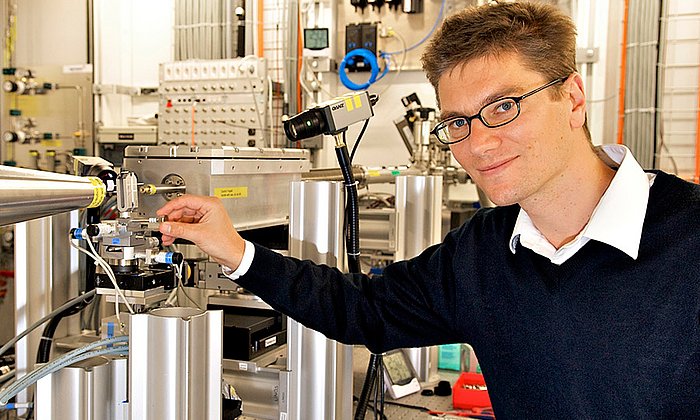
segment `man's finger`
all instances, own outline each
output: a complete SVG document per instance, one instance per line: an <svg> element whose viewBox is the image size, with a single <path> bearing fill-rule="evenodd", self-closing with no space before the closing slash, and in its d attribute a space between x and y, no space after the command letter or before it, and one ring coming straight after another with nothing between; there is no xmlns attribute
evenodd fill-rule
<svg viewBox="0 0 700 420"><path fill-rule="evenodd" d="M161 241L164 246L168 246L173 244L176 238L172 236L164 234L163 234L161 238Z"/></svg>
<svg viewBox="0 0 700 420"><path fill-rule="evenodd" d="M198 242L197 233L197 225L185 223L173 222L162 222L159 228L160 232L167 236L175 238L180 238L188 240L196 243Z"/></svg>

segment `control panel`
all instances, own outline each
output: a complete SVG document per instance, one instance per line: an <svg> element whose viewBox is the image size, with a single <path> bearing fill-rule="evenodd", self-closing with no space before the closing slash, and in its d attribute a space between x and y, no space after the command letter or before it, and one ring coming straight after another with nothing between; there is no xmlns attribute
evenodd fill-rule
<svg viewBox="0 0 700 420"><path fill-rule="evenodd" d="M191 61L166 63L160 65L158 143L166 145L231 146L265 147L269 143L268 96L268 86L267 67L264 58L250 57L221 60Z"/></svg>

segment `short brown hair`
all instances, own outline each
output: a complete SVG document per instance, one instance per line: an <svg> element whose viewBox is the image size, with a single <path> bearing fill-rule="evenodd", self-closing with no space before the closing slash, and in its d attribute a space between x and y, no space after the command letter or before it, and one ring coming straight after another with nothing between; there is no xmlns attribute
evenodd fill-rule
<svg viewBox="0 0 700 420"><path fill-rule="evenodd" d="M555 7L548 4L521 2L469 7L447 18L429 42L421 59L426 76L435 89L437 100L439 105L438 84L441 76L459 65L478 58L487 57L497 57L504 54L513 53L519 54L527 68L541 74L549 81L576 72L576 28L571 18ZM591 135L585 122L584 130L589 140ZM560 92L555 89L551 92Z"/></svg>
<svg viewBox="0 0 700 420"><path fill-rule="evenodd" d="M431 84L437 89L439 79L445 72L474 59L489 56L497 56L507 53L519 53L528 68L545 76L549 80L565 76L576 71L575 57L576 53L576 28L570 18L553 6L533 3L506 3L467 8L447 18L430 41L422 57L423 68Z"/></svg>

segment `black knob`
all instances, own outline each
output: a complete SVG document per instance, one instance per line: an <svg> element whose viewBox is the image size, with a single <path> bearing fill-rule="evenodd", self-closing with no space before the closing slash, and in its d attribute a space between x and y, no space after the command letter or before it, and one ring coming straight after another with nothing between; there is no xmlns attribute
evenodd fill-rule
<svg viewBox="0 0 700 420"><path fill-rule="evenodd" d="M182 253L174 252L172 256L172 263L176 265L180 265L184 260L184 257Z"/></svg>
<svg viewBox="0 0 700 420"><path fill-rule="evenodd" d="M99 235L100 233L100 229L98 225L92 224L87 227L86 231L89 237L95 237Z"/></svg>

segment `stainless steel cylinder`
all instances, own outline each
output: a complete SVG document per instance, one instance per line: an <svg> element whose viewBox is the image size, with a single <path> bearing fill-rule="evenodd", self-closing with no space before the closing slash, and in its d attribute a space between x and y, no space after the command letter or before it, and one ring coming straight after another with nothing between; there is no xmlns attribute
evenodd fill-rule
<svg viewBox="0 0 700 420"><path fill-rule="evenodd" d="M397 219L396 250L396 260L402 260L418 256L426 247L441 242L441 223L443 184L441 176L399 176L396 180L396 215ZM425 347L408 349L409 357L417 373L419 380L424 383L436 382L438 378L437 369L438 356L437 347Z"/></svg>
<svg viewBox="0 0 700 420"><path fill-rule="evenodd" d="M397 249L395 259L400 260L411 258L418 255L426 248L441 241L441 221L443 185L441 176L400 176L396 178L396 197L397 227Z"/></svg>
<svg viewBox="0 0 700 420"><path fill-rule="evenodd" d="M289 419L314 419L337 420L349 419L352 415L352 347L328 339L321 334L290 320L288 325L289 337L288 341L290 378ZM326 181L298 181L291 183L290 234L290 255L337 267L342 271L346 271L345 244L343 230L345 192L343 183Z"/></svg>
<svg viewBox="0 0 700 420"><path fill-rule="evenodd" d="M158 309L149 313L130 315L129 362L130 418L134 420L166 420L221 419L222 363L222 336L223 316L221 311L203 311L193 308L178 307Z"/></svg>
<svg viewBox="0 0 700 420"><path fill-rule="evenodd" d="M65 368L43 378L37 382L35 411L37 419L65 419L80 420L125 419L124 415L128 408L127 385L127 362L126 358L114 359L102 357L95 357Z"/></svg>
<svg viewBox="0 0 700 420"><path fill-rule="evenodd" d="M302 181L291 183L290 232L289 250L291 256L307 259L339 268L345 271L345 244L343 231L345 191L342 182L328 181Z"/></svg>
<svg viewBox="0 0 700 420"><path fill-rule="evenodd" d="M6 225L56 214L81 208L99 206L105 197L105 185L97 178L89 178L48 173L46 172L0 166L0 225Z"/></svg>

